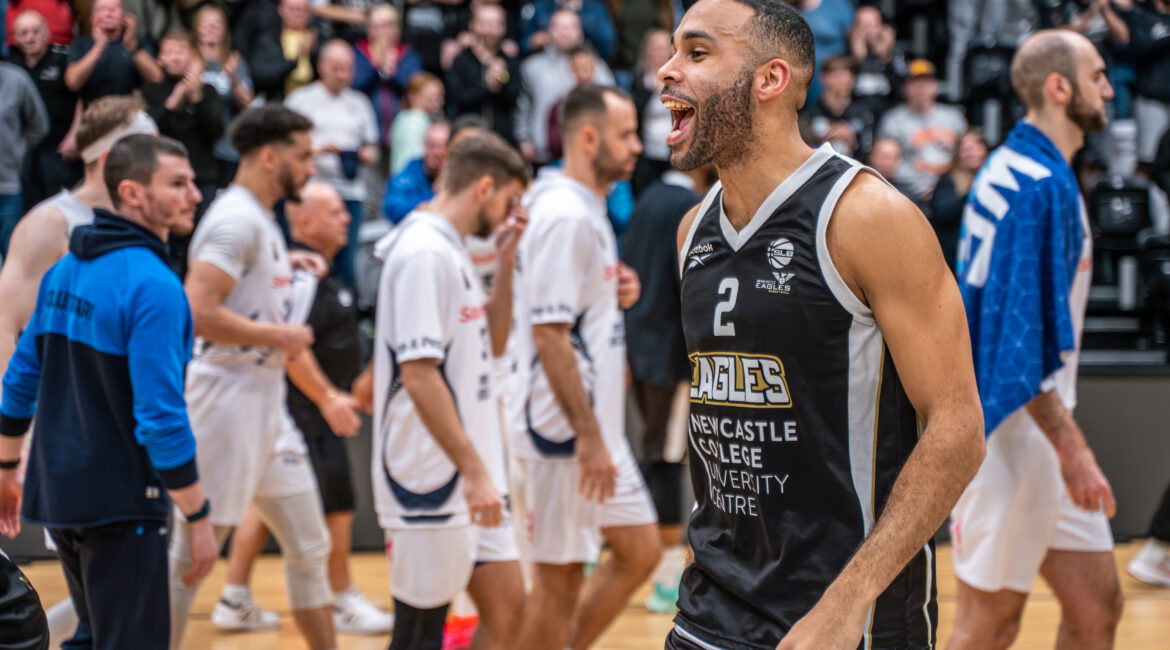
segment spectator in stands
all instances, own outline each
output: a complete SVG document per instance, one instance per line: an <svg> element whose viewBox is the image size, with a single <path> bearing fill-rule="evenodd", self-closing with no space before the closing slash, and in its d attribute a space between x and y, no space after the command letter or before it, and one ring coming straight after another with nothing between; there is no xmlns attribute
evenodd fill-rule
<svg viewBox="0 0 1170 650"><path fill-rule="evenodd" d="M15 44L16 19L27 11L34 11L41 16L46 23L49 34L49 41L50 45L69 46L74 39L74 18L70 2L66 0L8 0L6 15L6 32L9 36L8 43Z"/></svg>
<svg viewBox="0 0 1170 650"><path fill-rule="evenodd" d="M344 200L351 216L347 244L337 256L335 262L339 275L352 286L355 278L354 262L360 226L364 219L362 204L365 198L366 186L359 173L362 166L376 164L379 153L377 124L373 109L366 95L350 87L354 73L354 54L351 46L341 39L330 40L322 49L318 63L319 80L290 94L284 104L307 117L314 123L311 133L317 170L316 180L324 181L335 188Z"/></svg>
<svg viewBox="0 0 1170 650"><path fill-rule="evenodd" d="M860 160L864 159L872 145L876 118L868 103L854 99L853 92L855 83L854 60L850 55L839 55L828 59L821 66L822 95L815 102L807 103L800 117L802 135L811 146L818 146L826 142L830 143L837 152Z"/></svg>
<svg viewBox="0 0 1170 650"><path fill-rule="evenodd" d="M294 61L295 65L285 78L283 95L288 96L296 90L312 83L314 78L313 62L316 48L318 35L316 27L311 24L311 14L308 0L280 0L278 10L281 20L281 47L285 60Z"/></svg>
<svg viewBox="0 0 1170 650"><path fill-rule="evenodd" d="M598 62L597 56L587 44L581 44L569 52L570 71L575 86L590 82L596 74ZM563 100L558 100L549 109L547 118L548 148L550 157L554 160L560 159L563 155L560 125L560 107Z"/></svg>
<svg viewBox="0 0 1170 650"><path fill-rule="evenodd" d="M286 78L297 67L299 58L285 59L282 42L283 21L278 10L277 0L250 0L246 2L238 2L230 20L231 42L240 54L249 71L256 96L267 101L280 101L284 96Z"/></svg>
<svg viewBox="0 0 1170 650"><path fill-rule="evenodd" d="M956 260L960 227L966 200L975 176L985 161L990 151L989 144L978 129L969 129L959 138L951 169L939 179L930 201L929 218L938 238L948 265L954 271L956 267Z"/></svg>
<svg viewBox="0 0 1170 650"><path fill-rule="evenodd" d="M958 102L967 96L966 66L970 49L978 47L993 47L1002 49L1003 73L1007 75L1007 66L1014 51L1025 38L1038 28L1038 2L1034 0L983 0L979 3L968 0L948 0L948 32L950 36L950 49L947 60L947 78L949 82L952 101Z"/></svg>
<svg viewBox="0 0 1170 650"><path fill-rule="evenodd" d="M372 7L369 14L369 25L366 38L359 40L355 46L356 55L353 87L369 96L378 121L382 158L388 166L391 126L400 109L400 102L408 82L413 75L422 70L422 59L411 47L401 41L401 28L398 13L391 4L380 3Z"/></svg>
<svg viewBox="0 0 1170 650"><path fill-rule="evenodd" d="M444 104L444 88L440 79L428 72L424 71L418 73L411 78L406 87L406 106L396 117L392 126L391 143L391 160L390 171L392 175L397 175L411 161L421 156L426 131L431 122L439 118Z"/></svg>
<svg viewBox="0 0 1170 650"><path fill-rule="evenodd" d="M903 194L913 199L912 190L899 180L898 175L904 160L902 147L899 141L893 138L885 137L879 137L875 140L869 155L868 164Z"/></svg>
<svg viewBox="0 0 1170 650"><path fill-rule="evenodd" d="M195 215L197 220L214 197L219 177L219 169L214 152L214 142L225 132L220 97L216 89L202 80L204 64L197 54L189 33L175 30L167 33L160 41L158 58L165 76L161 82L143 84L142 93L148 112L158 126L160 135L172 138L183 144L188 152L188 158L195 174L195 183L203 197ZM180 258L179 269L186 269ZM177 251L172 250L173 259Z"/></svg>
<svg viewBox="0 0 1170 650"><path fill-rule="evenodd" d="M430 124L426 131L422 157L410 161L403 170L389 180L383 196L383 213L391 222L396 224L406 217L417 205L434 197L435 184L441 170L447 146L453 132L451 127L446 121L435 121Z"/></svg>
<svg viewBox="0 0 1170 650"><path fill-rule="evenodd" d="M576 13L568 10L559 10L551 16L548 29L549 43L542 52L532 55L521 64L521 91L514 120L515 136L521 152L528 161L545 165L552 160L548 147L547 116L552 105L564 97L575 84L570 69L570 52L584 42L580 19ZM612 74L604 62L599 62L593 82L602 85L613 85L614 81Z"/></svg>
<svg viewBox="0 0 1170 650"><path fill-rule="evenodd" d="M442 76L458 52L459 46L456 40L458 29L459 0L415 0L405 4L403 22L404 40L412 46L422 56L424 69L438 76Z"/></svg>
<svg viewBox="0 0 1170 650"><path fill-rule="evenodd" d="M655 28L646 32L643 39L638 62L634 70L631 94L639 116L640 135L644 149L631 180L634 195L640 196L642 190L661 177L664 172L670 169L670 150L666 143L666 139L673 126L672 116L659 100L662 86L656 73L671 57L671 34L667 29Z"/></svg>
<svg viewBox="0 0 1170 650"><path fill-rule="evenodd" d="M590 42L603 60L607 61L613 56L616 43L616 32L613 19L605 3L600 0L536 0L523 8L522 15L524 23L522 43L525 52L532 53L543 51L550 43L555 41L552 31L552 16L559 11L569 11L578 16L584 39Z"/></svg>
<svg viewBox="0 0 1170 650"><path fill-rule="evenodd" d="M1153 0L1143 5L1134 5L1133 0L1125 0L1116 3L1123 14L1130 33L1130 44L1137 64L1135 89L1137 96L1134 101L1134 114L1138 129L1138 161L1147 164L1154 160L1159 141L1170 125L1170 0Z"/></svg>
<svg viewBox="0 0 1170 650"><path fill-rule="evenodd" d="M949 169L959 135L967 129L966 119L958 108L937 103L939 88L934 65L927 59L916 59L908 64L908 77L902 86L906 102L888 111L882 120L877 134L898 140L904 153L904 159L896 179L914 194L907 195L919 202L928 201L939 176Z"/></svg>
<svg viewBox="0 0 1170 650"><path fill-rule="evenodd" d="M373 0L310 0L311 10L313 16L324 25L325 35L328 39L339 38L354 44L357 40L365 37L369 14L374 5Z"/></svg>
<svg viewBox="0 0 1170 650"><path fill-rule="evenodd" d="M202 82L214 88L220 99L220 111L225 130L214 143L214 155L218 170L215 185L219 188L226 187L234 178L239 157L228 141L226 127L236 115L249 105L255 98L248 67L240 53L232 50L226 15L218 5L208 4L201 8L194 17L193 24L198 52L204 63ZM205 199L209 193L204 192Z"/></svg>
<svg viewBox="0 0 1170 650"><path fill-rule="evenodd" d="M71 187L81 179L82 172L74 136L80 113L80 108L76 95L65 86L64 73L68 63L67 49L62 47L50 47L49 29L41 14L33 10L25 10L13 21L14 50L9 60L26 71L36 86L49 120L49 132L28 154L22 169L22 181L23 205L29 209L63 188Z"/></svg>
<svg viewBox="0 0 1170 650"><path fill-rule="evenodd" d="M805 103L814 101L819 97L821 90L820 78L817 74L825 60L848 52L849 46L847 35L854 22L854 6L850 0L788 0L801 11L813 33L815 45L815 58L814 77Z"/></svg>
<svg viewBox="0 0 1170 650"><path fill-rule="evenodd" d="M144 82L158 83L164 76L147 43L140 43L137 34L137 17L123 10L121 0L95 0L92 4L91 33L75 40L71 47L65 77L67 87L78 94L85 105L98 98L109 95L130 95Z"/></svg>
<svg viewBox="0 0 1170 650"><path fill-rule="evenodd" d="M857 63L854 95L869 104L871 110L878 117L897 102L899 84L906 75L906 64L903 54L895 48L896 34L892 27L884 23L884 19L879 9L871 5L857 8L854 24L849 34L850 52Z"/></svg>
<svg viewBox="0 0 1170 650"><path fill-rule="evenodd" d="M14 228L24 212L20 180L22 163L26 152L33 148L49 131L48 117L38 91L26 72L19 66L6 62L0 62L0 88L5 89L0 95L0 114L6 117L0 121L0 141L6 145L0 148L0 256L7 257L8 242Z"/></svg>
<svg viewBox="0 0 1170 650"><path fill-rule="evenodd" d="M507 26L505 10L498 4L481 3L475 7L469 27L472 42L454 60L446 78L448 99L456 115L476 114L499 135L514 144L513 120L521 85L519 61L515 56L509 56L502 48Z"/></svg>

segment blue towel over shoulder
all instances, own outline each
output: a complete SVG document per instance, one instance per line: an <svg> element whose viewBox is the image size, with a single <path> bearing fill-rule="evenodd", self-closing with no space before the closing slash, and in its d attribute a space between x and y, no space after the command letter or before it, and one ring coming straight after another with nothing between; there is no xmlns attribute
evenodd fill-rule
<svg viewBox="0 0 1170 650"><path fill-rule="evenodd" d="M964 212L959 257L959 282L970 329L976 375L988 436L1009 416L1040 393L1043 381L1064 365L1064 354L1075 351L1077 344L1069 298L1084 243L1080 201L1075 174L1053 142L1035 127L1022 120L1014 127L1004 144L993 152L977 175Z"/></svg>

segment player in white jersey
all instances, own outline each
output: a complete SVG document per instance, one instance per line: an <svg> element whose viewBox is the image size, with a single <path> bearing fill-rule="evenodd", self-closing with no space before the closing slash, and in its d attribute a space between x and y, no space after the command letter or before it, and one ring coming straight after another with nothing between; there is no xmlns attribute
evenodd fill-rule
<svg viewBox="0 0 1170 650"><path fill-rule="evenodd" d="M517 257L515 350L518 372L510 416L512 451L522 461L525 477L525 502L534 575L518 646L524 648L585 648L594 642L624 607L629 596L656 566L662 553L653 505L625 436L625 344L623 308L633 305L639 294L636 273L619 263L614 233L606 217L605 197L611 183L631 176L640 148L634 103L619 91L587 84L573 89L561 105L565 171L544 169L525 199L532 223ZM585 582L582 565L597 559L603 537L613 552Z"/></svg>
<svg viewBox="0 0 1170 650"><path fill-rule="evenodd" d="M316 485L309 463L274 463L278 439L288 430L285 400L285 365L295 383L301 377L318 384L324 380L307 347L313 340L309 327L291 321L294 309L292 264L272 210L277 199L296 196L314 171L309 134L311 121L283 106L271 105L243 112L232 124L228 135L242 159L233 184L216 198L196 231L190 250L191 267L185 284L197 335L193 362L188 365L186 391L190 419L203 459L198 462L214 507L211 517L220 544L251 503L280 543L284 557L288 596L295 621L308 646L314 650L336 648L331 612L332 595L326 573L329 540L317 491L289 491L289 484ZM172 577L182 575L191 555L182 540L182 521L176 521L177 534L171 549L172 648L180 647L197 586L187 587Z"/></svg>
<svg viewBox="0 0 1170 650"><path fill-rule="evenodd" d="M1113 492L1073 416L1081 333L1093 271L1090 226L1070 162L1087 134L1106 127L1106 101L1113 96L1103 59L1089 40L1074 32L1044 29L1022 44L1011 65L1011 83L1028 111L977 175L964 215L965 236L960 251L960 283L967 308L988 435L986 459L952 510L951 528L956 574L959 584L955 629L948 646L950 650L1009 648L1018 633L1025 602L1038 574L1044 577L1062 607L1057 649L1111 649L1122 608L1109 520L1116 508ZM1055 304L1031 312L1037 295L1059 296ZM1022 322L1029 326L1035 337L1012 336ZM1017 264L1021 252L1035 255L1033 263ZM1059 361L1050 366L1050 351L1059 351ZM1036 229L1043 234L1029 242L1026 235ZM1031 313L1041 322L1020 321ZM1049 242L1063 240L1067 251Z"/></svg>
<svg viewBox="0 0 1170 650"><path fill-rule="evenodd" d="M103 175L106 155L115 142L128 135L139 133L157 134L157 127L135 98L111 96L94 101L83 114L75 137L86 168L83 182L74 190L64 189L32 208L18 223L11 237L7 258L0 269L0 303L5 307L0 312L0 375L5 372L20 333L26 326L34 309L39 285L45 272L68 251L69 237L76 227L92 223L95 208L113 209ZM47 609L53 647L73 634L79 622L70 600L66 599ZM50 540L46 534L46 542L51 548Z"/></svg>
<svg viewBox="0 0 1170 650"><path fill-rule="evenodd" d="M386 532L396 619L391 649L440 648L449 602L466 586L482 618L475 647L512 649L523 599L523 585L514 539L505 508L505 461L497 398L492 386L491 359L505 348L511 317L511 280L516 247L527 221L517 207L529 175L520 154L492 133L467 137L452 148L438 196L423 210L417 210L378 244L377 252L385 260L379 284L374 359L375 428L371 469L378 522ZM468 234L488 236L494 232L498 255L497 289L487 301L464 242Z"/></svg>

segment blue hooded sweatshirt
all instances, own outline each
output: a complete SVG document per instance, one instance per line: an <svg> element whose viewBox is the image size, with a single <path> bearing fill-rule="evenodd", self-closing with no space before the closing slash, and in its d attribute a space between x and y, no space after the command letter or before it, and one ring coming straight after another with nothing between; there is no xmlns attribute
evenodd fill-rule
<svg viewBox="0 0 1170 650"><path fill-rule="evenodd" d="M22 334L3 380L3 396L0 402L0 436L21 436L35 414L36 423L25 484L22 513L25 520L51 528L89 527L122 521L165 521L171 505L165 490L187 487L197 481L194 438L188 422L184 397L184 369L193 348L193 326L189 307L179 279L166 263L166 245L150 231L108 212L97 209L94 224L74 230L69 252L43 276L32 320Z"/></svg>

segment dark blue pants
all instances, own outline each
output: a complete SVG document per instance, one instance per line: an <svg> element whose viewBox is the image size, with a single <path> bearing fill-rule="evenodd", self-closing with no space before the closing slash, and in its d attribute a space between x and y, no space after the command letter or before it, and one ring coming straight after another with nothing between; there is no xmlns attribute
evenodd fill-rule
<svg viewBox="0 0 1170 650"><path fill-rule="evenodd" d="M22 166L21 183L25 208L30 210L42 201L57 193L62 189L74 187L83 177L83 167L80 161L65 161L55 149L46 151L41 150L29 152L26 156Z"/></svg>
<svg viewBox="0 0 1170 650"><path fill-rule="evenodd" d="M69 590L79 621L77 633L61 647L70 650L112 650L122 648L165 649L169 646L170 627L167 550L168 538L165 524L158 522L123 522L103 526L50 530L60 556Z"/></svg>
<svg viewBox="0 0 1170 650"><path fill-rule="evenodd" d="M8 245L12 233L23 214L23 197L19 194L0 194L0 255L7 259Z"/></svg>

